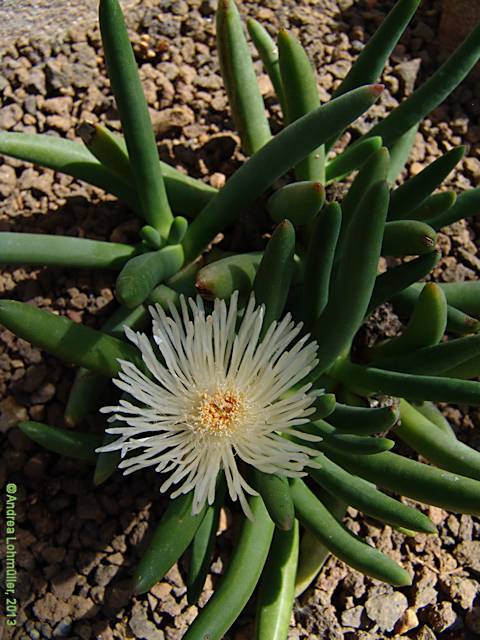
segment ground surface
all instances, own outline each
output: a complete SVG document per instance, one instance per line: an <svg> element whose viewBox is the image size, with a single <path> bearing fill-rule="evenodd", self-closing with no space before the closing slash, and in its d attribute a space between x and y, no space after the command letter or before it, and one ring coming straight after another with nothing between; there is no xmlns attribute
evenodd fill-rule
<svg viewBox="0 0 480 640"><path fill-rule="evenodd" d="M27 417L60 426L73 371L0 328L0 430L4 439L0 480L18 483L18 596L22 604L14 639L65 638L175 640L181 637L198 609L187 606L181 568L174 568L148 595L134 598L130 596L130 575L149 538L148 525L157 521L165 505L158 492L159 481L152 472L123 477L118 473L100 488L92 488L90 468L43 451L23 437L14 424ZM420 640L474 638L480 634L480 524L473 518L448 514L437 508L427 512L438 526L439 536L407 538L349 511L347 524L415 574L412 588L395 589L364 577L331 558L314 586L296 602L290 637L353 640L399 637ZM149 0L135 5L127 16L163 157L191 173L219 186L241 160L215 58L213 15L215 2L208 0ZM6 52L0 63L0 130L51 132L73 138L75 126L83 119L119 124L105 76L98 31L69 15L70 29L14 41L10 24L1 23L9 32ZM7 159L0 163L0 229L128 240L139 224L116 201L67 177ZM302 2L268 0L262 3L242 2L241 11L276 29L281 25L299 34L319 72L322 96L326 99L349 67L350 61L393 3L389 2L334 0ZM65 270L6 267L0 276L0 293L56 312L97 327L112 309L114 275ZM458 191L477 184L480 173L479 85L466 81L445 106L440 106L422 126L409 168L411 176L451 146L467 141L471 146L468 157L449 181ZM435 35L439 15L433 3L426 2L395 52L384 78L387 94L356 126L357 133L409 93L417 80L427 75L438 63ZM439 239L443 256L435 277L445 281L479 277L474 224L458 223ZM233 514L227 509L223 515L219 547L202 601L206 601L234 542L235 531L225 529ZM460 438L479 448L480 440L472 428L480 422L478 413L447 412ZM227 241L233 248L257 249L245 220L229 232ZM255 605L251 602L228 638L252 638L251 618ZM2 2L1 11L25 12L31 23L35 15L29 3ZM274 123L278 113L268 81L262 76L262 86ZM56 23L65 24L63 9L52 13ZM391 331L392 319L386 315L383 329Z"/></svg>

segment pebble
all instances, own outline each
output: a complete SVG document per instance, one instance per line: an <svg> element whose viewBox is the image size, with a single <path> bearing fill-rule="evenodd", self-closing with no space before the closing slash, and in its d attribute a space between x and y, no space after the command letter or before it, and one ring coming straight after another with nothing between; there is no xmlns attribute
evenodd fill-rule
<svg viewBox="0 0 480 640"><path fill-rule="evenodd" d="M17 180L16 175L14 168L8 165L4 164L0 166L0 196L6 197L10 195L15 189Z"/></svg>
<svg viewBox="0 0 480 640"><path fill-rule="evenodd" d="M470 569L480 574L480 540L471 540L460 543L454 550L454 556L462 567Z"/></svg>
<svg viewBox="0 0 480 640"><path fill-rule="evenodd" d="M71 609L70 605L60 600L51 593L48 593L37 600L33 606L33 611L38 620L55 624L69 616Z"/></svg>
<svg viewBox="0 0 480 640"><path fill-rule="evenodd" d="M364 617L364 613L365 609L362 605L358 605L342 612L341 617L341 621L344 626L348 627L359 628L362 624L362 617Z"/></svg>
<svg viewBox="0 0 480 640"><path fill-rule="evenodd" d="M454 626L457 621L458 616L450 602L445 601L437 604L429 605L421 612L421 617L430 627L435 633L440 633L448 629L454 628Z"/></svg>
<svg viewBox="0 0 480 640"><path fill-rule="evenodd" d="M25 408L17 403L13 397L9 396L0 401L0 432L5 432L9 429L17 425L21 421L27 420L28 416Z"/></svg>
<svg viewBox="0 0 480 640"><path fill-rule="evenodd" d="M131 616L128 623L130 629L133 633L135 638L143 640L164 640L164 632L156 627L156 625L148 619L147 614L141 603L137 602L133 605Z"/></svg>
<svg viewBox="0 0 480 640"><path fill-rule="evenodd" d="M62 621L57 624L53 630L53 638L67 638L70 634L72 626L72 620L69 616Z"/></svg>
<svg viewBox="0 0 480 640"><path fill-rule="evenodd" d="M450 576L445 579L440 581L440 587L454 603L458 604L462 609L467 610L471 609L476 598L480 593L480 584L474 580L458 576Z"/></svg>
<svg viewBox="0 0 480 640"><path fill-rule="evenodd" d="M0 109L0 129L5 130L9 130L13 128L22 118L23 112L20 106L15 102Z"/></svg>
<svg viewBox="0 0 480 640"><path fill-rule="evenodd" d="M396 624L394 629L396 634L403 634L417 627L419 623L418 616L413 608L408 608L398 620Z"/></svg>
<svg viewBox="0 0 480 640"><path fill-rule="evenodd" d="M395 624L404 613L408 607L408 601L404 594L400 592L394 592L394 593L376 596L369 598L365 603L365 609L368 616L373 622L377 623L380 629L387 631L392 630Z"/></svg>

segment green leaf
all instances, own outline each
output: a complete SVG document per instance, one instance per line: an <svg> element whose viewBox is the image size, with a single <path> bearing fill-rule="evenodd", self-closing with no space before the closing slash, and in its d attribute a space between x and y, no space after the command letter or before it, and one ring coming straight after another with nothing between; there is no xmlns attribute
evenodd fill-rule
<svg viewBox="0 0 480 640"><path fill-rule="evenodd" d="M47 449L61 455L86 461L94 465L97 457L95 449L101 445L101 440L98 436L91 434L75 432L67 429L63 429L32 421L20 422L18 427L32 440Z"/></svg>
<svg viewBox="0 0 480 640"><path fill-rule="evenodd" d="M80 368L77 373L69 394L64 414L64 422L71 427L76 426L88 415L97 409L111 380L95 371ZM101 331L120 339L125 339L124 327L127 326L135 330L144 329L148 321L148 315L145 307L138 307L132 310L120 306L102 326ZM113 454L99 454L100 457Z"/></svg>
<svg viewBox="0 0 480 640"><path fill-rule="evenodd" d="M146 592L164 577L164 576L185 551L192 540L204 517L207 508L204 508L200 514L192 515L192 509L193 491L171 500L155 530L152 538L135 571L134 580L134 592L139 595Z"/></svg>
<svg viewBox="0 0 480 640"><path fill-rule="evenodd" d="M201 639L220 640L236 619L250 598L257 584L268 554L274 530L274 525L270 518L261 498L257 496L252 496L249 501L253 516L251 520L245 518L239 538L236 542L229 564L214 593L189 628L182 640L197 640Z"/></svg>
<svg viewBox="0 0 480 640"><path fill-rule="evenodd" d="M273 138L236 171L219 193L215 196L190 225L183 241L187 261L195 259L217 233L221 232L230 223L274 182L318 146L333 132L341 130L365 111L378 97L381 89L375 85L358 89L322 106L289 125Z"/></svg>
<svg viewBox="0 0 480 640"><path fill-rule="evenodd" d="M98 331L76 323L68 319L40 309L28 304L11 300L0 300L0 323L20 337L38 347L67 362L96 371L110 378L115 377L119 371L118 359L128 360L135 363L137 367L143 369L143 364L138 351L134 346Z"/></svg>
<svg viewBox="0 0 480 640"><path fill-rule="evenodd" d="M312 443L311 446L321 451L333 449L334 450L347 451L361 455L369 455L390 449L394 446L394 442L390 439L381 437L371 437L341 432L323 420L315 420L299 427L300 431L313 435L322 437L321 441L317 443Z"/></svg>
<svg viewBox="0 0 480 640"><path fill-rule="evenodd" d="M316 76L307 54L299 41L283 29L279 32L278 39L279 61L285 107L285 119L288 125L306 114L317 109L320 105ZM325 151L323 145L311 151L307 157L294 167L297 180L302 181L312 181L325 183Z"/></svg>
<svg viewBox="0 0 480 640"><path fill-rule="evenodd" d="M376 344L368 351L367 355L370 360L383 362L384 360L398 357L401 359L404 355L425 347L429 347L440 342L446 330L447 318L447 305L445 295L439 286L434 283L426 283L417 301L407 326L401 335Z"/></svg>
<svg viewBox="0 0 480 640"><path fill-rule="evenodd" d="M340 243L337 252L337 258L340 259L343 242L349 227L356 214L365 195L372 186L379 181L386 180L389 168L389 152L385 147L381 147L379 150L370 155L359 171L342 202L342 223L340 239Z"/></svg>
<svg viewBox="0 0 480 640"><path fill-rule="evenodd" d="M480 321L468 315L450 304L447 304L447 331L459 335L463 335L480 331ZM392 296L391 299L395 309L401 314L409 315L412 311L423 287L425 283L414 284Z"/></svg>
<svg viewBox="0 0 480 640"><path fill-rule="evenodd" d="M294 600L295 580L299 550L299 526L296 519L294 525L290 531L282 531L277 529L274 533L273 539L268 558L264 568L260 582L257 600L256 631L256 640L284 640L288 633Z"/></svg>
<svg viewBox="0 0 480 640"><path fill-rule="evenodd" d="M121 453L117 449L116 451L106 452L99 452L97 455L96 463L93 480L95 486L98 486L104 482L115 472L121 460ZM108 445L117 439L116 435L105 433L103 439L102 446ZM117 422L115 426L119 425ZM112 424L108 426L114 426Z"/></svg>
<svg viewBox="0 0 480 640"><path fill-rule="evenodd" d="M418 124L417 124L408 130L391 143L389 147L390 155L390 166L387 178L390 185L394 184L397 179L404 168L412 150L418 129ZM371 138L361 138L355 146L359 146L365 140Z"/></svg>
<svg viewBox="0 0 480 640"><path fill-rule="evenodd" d="M298 598L313 582L319 573L330 553L330 552L309 529L305 529L301 538L300 544L298 565L295 583L295 597ZM345 514L347 505L336 499L332 498L326 491L321 497L322 501L331 513L340 521Z"/></svg>
<svg viewBox="0 0 480 640"><path fill-rule="evenodd" d="M228 299L236 289L240 294L249 292L253 285L254 279L263 255L262 251L253 253L232 255L216 261L201 268L198 272L195 285L198 292L206 299Z"/></svg>
<svg viewBox="0 0 480 640"><path fill-rule="evenodd" d="M480 480L480 453L448 434L443 433L403 398L400 402L400 422L395 428L395 432L402 440L430 462L441 468L454 473L460 473L465 476L473 479Z"/></svg>
<svg viewBox="0 0 480 640"><path fill-rule="evenodd" d="M308 488L302 480L294 479L290 482L297 516L303 525L312 531L317 538L337 557L355 569L365 574L393 585L398 586L411 585L410 575L389 558L354 535L336 519L336 518Z"/></svg>
<svg viewBox="0 0 480 640"><path fill-rule="evenodd" d="M13 132L0 132L0 152L16 158L53 169L87 182L117 196L133 208L138 213L139 205L133 182L108 169L99 162L82 144L50 135ZM216 194L217 190L178 171L166 163L160 162L161 168L169 199L174 210L190 216L196 215L209 201ZM108 132L115 140L119 146L126 149L124 140L121 136Z"/></svg>
<svg viewBox="0 0 480 640"><path fill-rule="evenodd" d="M367 137L376 136L382 137L383 144L388 147L404 133L418 123L437 106L446 99L455 88L460 84L477 62L480 56L480 25L478 25L455 51L428 80L424 83L386 117L366 134Z"/></svg>
<svg viewBox="0 0 480 640"><path fill-rule="evenodd" d="M402 526L419 532L430 533L436 531L433 523L422 513L384 494L363 479L349 473L333 462L326 455L321 455L315 459L319 464L319 468L311 468L308 473L317 483L332 495L366 514L383 522L396 526Z"/></svg>
<svg viewBox="0 0 480 640"><path fill-rule="evenodd" d="M77 127L76 132L81 138L86 147L99 162L113 172L124 178L129 182L133 184L134 180L127 149L123 137L113 133L105 127L99 124L86 122L83 122Z"/></svg>
<svg viewBox="0 0 480 640"><path fill-rule="evenodd" d="M263 337L273 321L279 320L283 312L291 283L294 265L295 231L292 225L288 220L284 220L275 229L265 249L254 280L253 289L257 304L265 304L265 311L262 333Z"/></svg>
<svg viewBox="0 0 480 640"><path fill-rule="evenodd" d="M399 0L394 6L375 33L369 40L353 64L347 75L333 94L333 98L362 85L377 81L381 74L390 55L420 3L420 0ZM336 138L332 138L328 147L333 146Z"/></svg>
<svg viewBox="0 0 480 640"><path fill-rule="evenodd" d="M474 406L480 406L480 382L466 381L457 379L432 376L415 375L359 365L345 361L336 364L334 372L330 371L332 375L355 390L361 390L367 393L378 393L400 397L406 397L410 399L419 401L428 400L436 402L445 402L457 404L468 404Z"/></svg>
<svg viewBox="0 0 480 640"><path fill-rule="evenodd" d="M157 250L161 248L164 243L162 238L157 230L150 225L145 225L140 229L139 234L143 241L147 244L149 249L153 250Z"/></svg>
<svg viewBox="0 0 480 640"><path fill-rule="evenodd" d="M266 144L271 137L270 129L266 115L264 103L258 85L248 45L244 33L239 13L233 0L219 0L216 15L216 31L217 49L221 71L235 126L240 135L243 148L247 154L251 155Z"/></svg>
<svg viewBox="0 0 480 640"><path fill-rule="evenodd" d="M270 517L278 528L286 531L291 529L293 525L295 516L293 502L290 494L290 490L288 480L285 476L274 474L268 474L252 468L253 482L255 488L261 496L268 511Z"/></svg>
<svg viewBox="0 0 480 640"><path fill-rule="evenodd" d="M327 305L329 296L331 276L335 253L341 225L341 209L338 203L332 202L321 211L314 224L309 242L305 264L305 271L303 291L303 317L307 330L311 329Z"/></svg>
<svg viewBox="0 0 480 640"><path fill-rule="evenodd" d="M181 267L183 263L183 251L181 245L170 245L157 251L143 254L128 261L117 278L116 287L116 293L118 300L128 308L133 308L143 303L158 284L175 274Z"/></svg>
<svg viewBox="0 0 480 640"><path fill-rule="evenodd" d="M357 456L345 453L328 453L335 462L348 470L348 471L388 490L421 502L439 507L457 513L480 514L480 482L421 463L391 452L385 452L370 456Z"/></svg>
<svg viewBox="0 0 480 640"><path fill-rule="evenodd" d="M406 181L396 189L392 191L388 215L388 220L410 219L410 212L423 203L428 196L430 196L435 189L442 184L445 179L463 157L466 151L466 146L460 146L452 149L430 164L418 174Z"/></svg>
<svg viewBox="0 0 480 640"><path fill-rule="evenodd" d="M392 355L392 358L382 358L379 362L375 362L375 366L392 370L421 375L445 375L449 377L475 377L475 373L469 376L457 375L451 372L461 369L464 365L468 366L469 360L480 357L480 336L477 335L454 339L431 346L418 349L410 353Z"/></svg>
<svg viewBox="0 0 480 640"><path fill-rule="evenodd" d="M250 18L247 21L247 28L249 33L261 59L264 67L272 83L276 95L278 99L283 113L285 113L285 104L282 83L279 66L278 51L277 46L264 27L257 21Z"/></svg>
<svg viewBox="0 0 480 640"><path fill-rule="evenodd" d="M454 191L443 191L445 192L435 193L426 198L422 203L422 204L409 213L409 218L413 220L425 221L435 219L439 216L445 214L454 204L457 197Z"/></svg>
<svg viewBox="0 0 480 640"><path fill-rule="evenodd" d="M112 193L131 206L134 211L138 211L139 205L135 188L115 173L105 167L82 145L73 141L61 139L55 136L12 132L0 132L0 153L62 172Z"/></svg>
<svg viewBox="0 0 480 640"><path fill-rule="evenodd" d="M317 355L319 362L313 374L317 376L327 370L341 353L349 347L365 316L374 286L381 246L389 195L387 183L383 181L377 183L367 191L346 233L342 256L335 277L328 303L316 324L312 335L319 341L319 349Z"/></svg>
<svg viewBox="0 0 480 640"><path fill-rule="evenodd" d="M100 0L99 11L99 22L108 74L120 117L129 155L131 168L141 206L142 213L148 223L158 230L163 237L167 236L173 218L168 200L158 159L157 147L146 100L142 88L133 51L129 39L121 8L117 0Z"/></svg>
<svg viewBox="0 0 480 640"><path fill-rule="evenodd" d="M127 261L138 253L138 249L130 245L65 236L7 232L0 232L0 262L4 264L15 264L88 268L98 268L120 270Z"/></svg>
<svg viewBox="0 0 480 640"><path fill-rule="evenodd" d="M304 225L312 221L322 208L325 200L325 190L320 182L304 181L289 184L277 190L269 199L267 203L267 208L270 215L273 220L278 223L286 219L290 221L293 225L299 226Z"/></svg>
<svg viewBox="0 0 480 640"><path fill-rule="evenodd" d="M434 251L437 236L435 230L430 227L426 223L415 220L396 220L398 221L387 222L385 226L382 247L382 256L399 256L422 255Z"/></svg>
<svg viewBox="0 0 480 640"><path fill-rule="evenodd" d="M438 214L430 218L426 219L427 223L437 230L454 223L464 218L478 215L480 212L480 187L463 191L457 198L453 206Z"/></svg>
<svg viewBox="0 0 480 640"><path fill-rule="evenodd" d="M334 158L326 163L325 172L325 179L327 184L343 178L350 173L364 164L372 154L380 149L382 145L382 141L380 137L372 137L361 141L358 145L348 147Z"/></svg>
<svg viewBox="0 0 480 640"><path fill-rule="evenodd" d="M200 525L195 534L190 547L190 559L186 583L187 585L187 599L190 604L195 604L200 596L202 592L212 559L213 551L220 518L220 511L224 500L225 492L225 483L223 478L217 484L214 504L207 507L205 515Z"/></svg>
<svg viewBox="0 0 480 640"><path fill-rule="evenodd" d="M439 285L445 294L447 299L448 303L473 316L480 316L480 279L472 281L441 283Z"/></svg>
<svg viewBox="0 0 480 640"><path fill-rule="evenodd" d="M389 269L376 277L375 283L367 312L367 316L377 307L389 300L401 292L414 283L428 275L433 268L437 265L440 259L440 254L436 251L427 254L393 268Z"/></svg>
<svg viewBox="0 0 480 640"><path fill-rule="evenodd" d="M174 218L171 226L168 238L168 244L177 244L181 242L188 228L188 221L183 216L178 216Z"/></svg>
<svg viewBox="0 0 480 640"><path fill-rule="evenodd" d="M389 431L398 420L399 412L395 405L378 408L360 407L353 406L337 403L333 412L328 418L328 422L340 431L360 435L371 435L377 433Z"/></svg>

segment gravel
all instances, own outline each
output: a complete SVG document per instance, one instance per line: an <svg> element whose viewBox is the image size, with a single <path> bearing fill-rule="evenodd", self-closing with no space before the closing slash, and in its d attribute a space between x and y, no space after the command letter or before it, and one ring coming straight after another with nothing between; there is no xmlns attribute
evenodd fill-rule
<svg viewBox="0 0 480 640"><path fill-rule="evenodd" d="M63 427L63 410L74 375L73 370L0 328L0 433L2 438L0 479L18 483L17 515L19 624L8 636L16 640L52 638L178 640L198 612L186 602L183 565L174 568L147 595L132 596L132 573L167 502L159 493L159 481L153 472L114 476L100 487L93 488L90 467L43 451L14 428L19 420L32 419ZM340 561L329 558L316 584L296 601L289 637L349 640L392 638L471 640L480 634L479 520L426 508L440 535L408 537L347 510L346 525L395 558L415 576L412 587L393 589L350 570ZM213 0L150 0L122 3L129 8L127 18L163 159L219 187L243 159L229 115L214 53ZM47 132L73 138L76 125L84 119L120 126L106 78L98 31L93 25L96 3L13 2L3 0L0 10L0 37L4 54L0 62L0 129ZM99 190L62 175L10 159L0 160L0 230L53 233L129 242L139 225L129 211ZM267 0L263 3L243 2L240 10L277 29L282 24L300 36L318 69L322 96L327 98L393 2L334 0L321 1ZM59 269L5 267L0 274L0 294L26 301L91 326L99 326L112 311L113 274ZM468 156L447 181L457 192L477 184L480 174L479 84L466 82L422 123L406 175L414 175L444 151L467 140L470 145ZM379 104L355 125L352 136L357 135L409 93L435 66L438 2L424 1L423 8L396 49L382 80L388 89ZM480 271L476 243L478 222L459 222L438 237L442 256L434 275L443 281L478 278ZM235 537L230 524L235 510L225 507L216 553L200 604L205 605L229 557ZM257 250L258 222L247 215L224 240L225 248ZM473 428L480 423L478 410L467 413L448 407L446 413L460 439L480 447ZM250 602L228 637L237 640L253 636L254 603ZM278 126L278 110L265 74L259 77L274 128ZM376 318L385 333L402 325L388 312ZM91 429L104 427L98 416L86 424ZM378 326L365 337L376 338ZM38 35L40 14L44 28Z"/></svg>

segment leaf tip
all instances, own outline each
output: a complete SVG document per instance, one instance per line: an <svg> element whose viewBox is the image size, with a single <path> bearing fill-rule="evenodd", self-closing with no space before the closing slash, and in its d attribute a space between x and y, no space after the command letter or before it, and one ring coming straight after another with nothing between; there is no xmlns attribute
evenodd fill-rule
<svg viewBox="0 0 480 640"><path fill-rule="evenodd" d="M369 86L369 90L372 95L377 98L381 95L380 94L384 91L384 85L380 83L376 83Z"/></svg>

